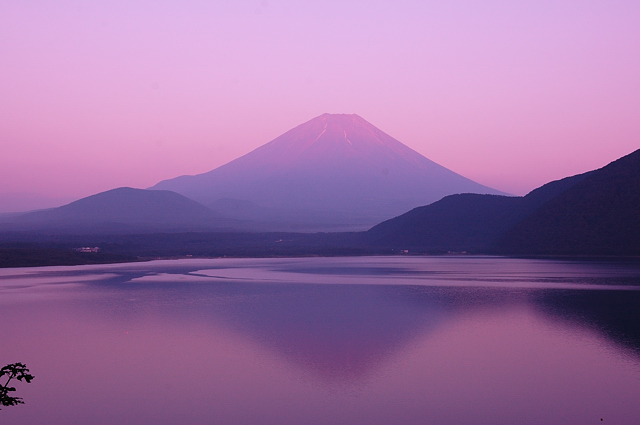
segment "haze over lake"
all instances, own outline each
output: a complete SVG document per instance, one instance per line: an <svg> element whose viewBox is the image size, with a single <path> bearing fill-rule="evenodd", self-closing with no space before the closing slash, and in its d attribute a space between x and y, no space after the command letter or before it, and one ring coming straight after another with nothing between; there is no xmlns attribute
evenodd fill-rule
<svg viewBox="0 0 640 425"><path fill-rule="evenodd" d="M5 362L24 361L36 378L30 385L15 385L27 404L1 410L2 423L23 424L214 424L501 424L632 423L640 417L640 332L638 328L640 297L640 265L631 263L526 260L489 257L395 257L179 260L129 264L0 270L0 358Z"/></svg>

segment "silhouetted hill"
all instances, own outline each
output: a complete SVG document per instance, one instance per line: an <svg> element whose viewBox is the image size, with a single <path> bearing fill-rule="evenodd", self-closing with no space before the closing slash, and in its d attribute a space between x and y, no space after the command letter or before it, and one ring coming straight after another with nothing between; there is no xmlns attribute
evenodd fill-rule
<svg viewBox="0 0 640 425"><path fill-rule="evenodd" d="M471 252L487 252L496 239L517 223L548 201L584 179L590 173L585 173L549 183L531 192L524 197L512 197L491 195L463 194L448 196L432 204L414 209L400 216L376 225L367 232L367 240L374 246L381 246L430 252L466 251Z"/></svg>
<svg viewBox="0 0 640 425"><path fill-rule="evenodd" d="M640 255L640 149L593 172L578 183L548 202L506 232L496 245L501 252L513 254L570 255Z"/></svg>
<svg viewBox="0 0 640 425"><path fill-rule="evenodd" d="M223 229L239 225L236 221L223 217L210 209L192 200L173 192L144 190L123 187L111 190L87 197L57 208L32 212L13 217L0 225L0 230L9 231L30 230L64 232L102 232L161 231L203 229Z"/></svg>
<svg viewBox="0 0 640 425"><path fill-rule="evenodd" d="M405 249L435 252L460 251L471 251L486 247L488 241L492 240L513 221L514 211L518 208L521 198L491 195L462 194L447 196L441 200L427 206L416 208L400 216L379 224L368 231L369 240L376 246L392 246L398 249Z"/></svg>
<svg viewBox="0 0 640 425"><path fill-rule="evenodd" d="M213 208L236 209L241 217L265 223L270 230L323 231L364 230L375 224L418 206L430 203L450 194L467 192L501 194L495 190L478 184L439 165L401 143L356 115L324 114L297 127L238 159L204 174L179 177L161 182L152 188L172 190Z"/></svg>

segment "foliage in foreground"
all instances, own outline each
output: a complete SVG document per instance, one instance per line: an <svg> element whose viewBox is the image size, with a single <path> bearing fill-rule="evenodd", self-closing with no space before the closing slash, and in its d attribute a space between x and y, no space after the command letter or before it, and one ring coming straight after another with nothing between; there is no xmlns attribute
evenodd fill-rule
<svg viewBox="0 0 640 425"><path fill-rule="evenodd" d="M30 383L34 376L29 373L29 369L27 369L25 364L17 362L19 363L8 364L0 369L0 378L7 377L7 381L2 386L0 383L0 404L3 406L13 406L19 404L24 404L23 398L10 396L9 393L16 391L15 387L10 387L9 384L13 379L17 379L19 381L23 381Z"/></svg>

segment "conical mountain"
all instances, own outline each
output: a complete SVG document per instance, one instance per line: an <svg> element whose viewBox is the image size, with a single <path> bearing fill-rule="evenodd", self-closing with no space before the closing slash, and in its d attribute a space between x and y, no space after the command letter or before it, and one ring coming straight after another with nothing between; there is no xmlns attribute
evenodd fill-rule
<svg viewBox="0 0 640 425"><path fill-rule="evenodd" d="M433 162L380 130L357 115L337 114L323 114L287 132L268 143L241 157L209 172L193 176L184 176L160 182L152 188L175 191L226 214L233 213L225 205L242 205L239 218L258 220L282 230L330 230L363 229L416 207L433 202L449 194L470 192L496 194L500 192L474 182Z"/></svg>

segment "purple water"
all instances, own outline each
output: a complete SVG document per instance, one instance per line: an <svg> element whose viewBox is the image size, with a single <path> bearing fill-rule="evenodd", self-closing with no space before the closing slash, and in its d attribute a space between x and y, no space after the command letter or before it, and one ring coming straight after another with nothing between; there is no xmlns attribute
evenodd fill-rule
<svg viewBox="0 0 640 425"><path fill-rule="evenodd" d="M0 270L0 363L25 362L36 377L32 384L16 383L17 394L27 404L0 410L0 423L15 424L542 424L638 423L640 412L640 267L636 264L569 262L473 257L366 257L346 258L183 260L117 265Z"/></svg>

